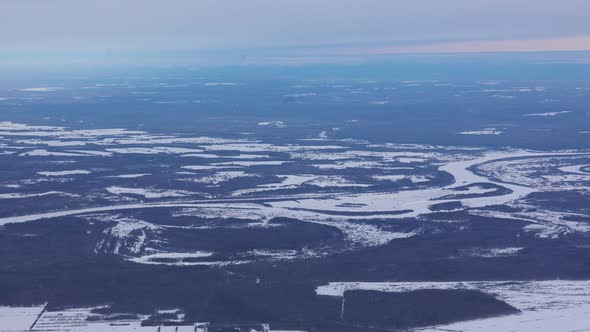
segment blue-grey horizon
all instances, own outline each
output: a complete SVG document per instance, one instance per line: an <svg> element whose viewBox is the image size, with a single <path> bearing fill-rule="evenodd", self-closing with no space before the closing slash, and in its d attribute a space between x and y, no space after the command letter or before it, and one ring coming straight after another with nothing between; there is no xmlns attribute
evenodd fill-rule
<svg viewBox="0 0 590 332"><path fill-rule="evenodd" d="M297 50L296 54L328 56L365 56L410 53L555 51L590 51L590 26L587 22L587 14L590 10L590 2L583 0L568 0L567 4L548 0L484 0L480 1L460 0L438 1L434 0L404 1L391 0L339 1L315 0L262 0L244 1L210 0L193 1L189 0L105 0L93 2L70 0L5 0L0 3L0 48L5 55L30 56L75 52L106 54L121 52L168 52L186 50L215 51L225 53L248 49Z"/></svg>

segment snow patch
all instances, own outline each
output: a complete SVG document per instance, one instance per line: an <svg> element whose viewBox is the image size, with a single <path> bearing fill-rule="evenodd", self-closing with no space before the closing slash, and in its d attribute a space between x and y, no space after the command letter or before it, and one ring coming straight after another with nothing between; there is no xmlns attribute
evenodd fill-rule
<svg viewBox="0 0 590 332"><path fill-rule="evenodd" d="M37 174L44 176L58 176L77 175L84 175L92 173L90 171L82 170L65 170L63 171L45 171L37 172Z"/></svg>

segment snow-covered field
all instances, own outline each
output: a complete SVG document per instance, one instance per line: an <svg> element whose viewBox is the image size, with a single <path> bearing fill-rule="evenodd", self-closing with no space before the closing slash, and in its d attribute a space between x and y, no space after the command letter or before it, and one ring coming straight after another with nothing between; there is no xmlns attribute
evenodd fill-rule
<svg viewBox="0 0 590 332"><path fill-rule="evenodd" d="M44 304L39 306L21 307L16 307L0 306L0 331L7 332L17 332L28 331L35 322L46 306Z"/></svg>
<svg viewBox="0 0 590 332"><path fill-rule="evenodd" d="M28 307L14 307L0 306L0 331L5 332L45 331L72 332L132 332L136 331L141 332L207 332L209 323L200 322L191 324L182 322L186 314L180 309L167 309L157 310L153 313L172 317L165 325L146 326L141 323L150 315L138 315L134 318L117 319L116 315L98 314L92 310L105 308L104 306L96 307L78 307L52 311L46 310L47 304ZM272 330L268 324L260 324L249 331L253 332L305 332L292 330Z"/></svg>
<svg viewBox="0 0 590 332"><path fill-rule="evenodd" d="M416 329L416 331L438 331L469 332L473 331L498 332L559 331L567 332L588 331L590 327L590 281L548 280L550 281L474 281L452 282L350 282L344 283L336 282L318 287L316 291L318 295L327 296L342 296L346 290L373 290L387 292L405 292L423 289L468 289L481 291L490 294L520 310L521 313L499 317L467 321L440 326Z"/></svg>
<svg viewBox="0 0 590 332"><path fill-rule="evenodd" d="M316 289L317 295L341 297L346 290L373 290L385 292L406 292L423 289L467 289L480 291L490 294L520 310L520 313L498 317L465 321L446 325L418 328L414 331L453 331L460 332L481 331L485 332L492 331L504 332L517 331L554 331L575 332L588 330L590 321L590 281L549 280L547 281L474 281L438 282L336 282L321 286ZM27 307L0 307L0 325L3 331L22 331L61 330L86 332L105 331L165 331L164 327L156 326L141 326L141 319L145 319L146 315L141 315L136 319L127 319L123 321L108 320L108 316L93 313L91 308L74 308L57 311L45 311L45 305ZM170 325L173 331L204 331L205 322L188 325ZM181 310L167 310L162 312L178 315L179 320L183 318ZM206 257L209 253L192 253L192 257ZM160 254L164 258L176 257L174 255Z"/></svg>

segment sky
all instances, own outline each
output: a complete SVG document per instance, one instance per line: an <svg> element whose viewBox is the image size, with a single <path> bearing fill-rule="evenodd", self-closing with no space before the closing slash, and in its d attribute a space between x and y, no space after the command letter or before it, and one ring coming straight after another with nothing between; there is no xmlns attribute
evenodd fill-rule
<svg viewBox="0 0 590 332"><path fill-rule="evenodd" d="M317 56L324 57L359 58L392 54L419 53L564 51L590 51L590 24L588 20L590 0L357 0L106 0L92 1L70 0L0 0L0 51L5 54L30 57L52 54L82 53L153 52L196 51L232 54L244 59L244 55L289 61Z"/></svg>

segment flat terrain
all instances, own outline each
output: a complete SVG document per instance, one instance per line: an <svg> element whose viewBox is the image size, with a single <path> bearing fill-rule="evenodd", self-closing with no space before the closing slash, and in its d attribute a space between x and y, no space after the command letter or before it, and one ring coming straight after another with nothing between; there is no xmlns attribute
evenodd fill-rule
<svg viewBox="0 0 590 332"><path fill-rule="evenodd" d="M382 331L409 328L430 331L493 331L495 326L523 325L523 329L538 329L539 324L562 324L589 311L590 297L586 291L590 270L590 81L418 81L284 78L269 80L254 76L175 72L139 76L97 76L39 81L3 82L0 86L0 322L1 330L58 330L87 331L144 329L149 332L161 326L197 331L208 322L210 332L237 326L248 331L266 329L317 331Z"/></svg>

